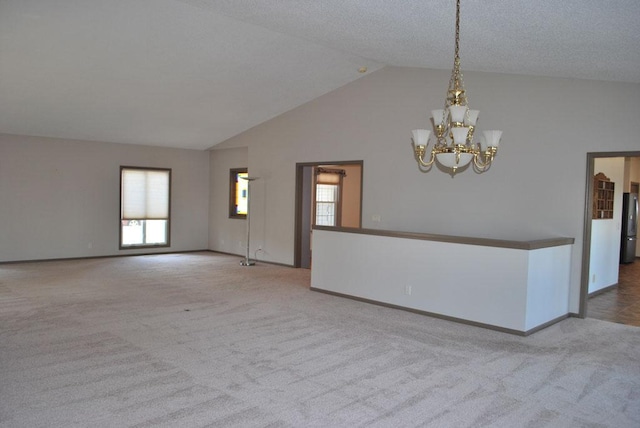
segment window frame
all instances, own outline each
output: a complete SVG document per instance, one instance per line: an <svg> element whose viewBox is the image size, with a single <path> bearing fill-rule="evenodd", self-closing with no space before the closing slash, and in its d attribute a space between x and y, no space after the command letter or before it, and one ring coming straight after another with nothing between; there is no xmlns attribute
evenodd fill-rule
<svg viewBox="0 0 640 428"><path fill-rule="evenodd" d="M333 227L341 227L342 221L342 210L343 188L343 180L346 175L345 170L320 166L314 167L312 184L313 188L312 193L312 227L317 226L317 220L316 220L319 201L317 199L318 185L331 185L336 186L336 200L332 202L335 208L335 216L334 214L335 224ZM335 176L335 178L328 180L322 179L331 176Z"/></svg>
<svg viewBox="0 0 640 428"><path fill-rule="evenodd" d="M316 183L314 191L315 195L314 200L313 226L318 226L341 227L341 196L342 192L341 179L339 184L330 184ZM333 224L318 224L318 218L326 217L323 215L319 216L318 212L321 204L324 205L333 205ZM318 195L320 190L320 186L329 186L333 188L332 191L334 198L330 200L319 199Z"/></svg>
<svg viewBox="0 0 640 428"><path fill-rule="evenodd" d="M236 199L237 201L236 189L237 189L236 185L239 179L238 175L242 173L248 174L248 170L247 166L242 168L234 168L230 169L229 184L229 209L228 211L230 219L246 219L247 215L239 213L237 211Z"/></svg>
<svg viewBox="0 0 640 428"><path fill-rule="evenodd" d="M120 165L120 205L119 228L119 249L121 250L159 248L171 247L171 204L172 198L172 168L128 166ZM125 170L152 171L162 171L168 173L168 205L167 210L166 227L166 242L162 243L123 245L123 236L123 177ZM158 219L145 219L138 219L140 220L160 220Z"/></svg>

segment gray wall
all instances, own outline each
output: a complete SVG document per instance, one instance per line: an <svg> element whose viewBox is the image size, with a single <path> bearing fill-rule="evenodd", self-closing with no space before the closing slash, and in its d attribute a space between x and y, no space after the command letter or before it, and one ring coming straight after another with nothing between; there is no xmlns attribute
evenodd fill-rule
<svg viewBox="0 0 640 428"><path fill-rule="evenodd" d="M495 165L482 176L469 171L453 177L435 170L425 174L418 170L412 154L410 135L411 129L429 126L429 110L443 106L450 72L410 68L386 67L243 133L221 144L219 148L248 147L248 166L252 175L263 177L252 196L255 204L252 226L261 237L265 259L288 264L293 262L294 238L295 162L364 159L363 198L363 227L422 232L513 239L531 239L555 236L576 237L572 258L571 312L578 312L584 218L586 162L586 152L640 150L640 85L635 84L466 72L465 82L471 107L480 110L479 129L503 129L503 141ZM213 221L213 229L226 226ZM381 221L373 223L372 216L379 216ZM213 150L212 158L217 159L219 151Z"/></svg>
<svg viewBox="0 0 640 428"><path fill-rule="evenodd" d="M247 151L246 147L237 149L210 151L210 207L209 230L209 249L232 254L244 255L246 251L246 227L247 223L245 219L229 218L229 184L231 168L243 168L248 166ZM256 187L260 185L260 180L251 183L251 195L250 210L256 210L253 195L256 191ZM251 249L254 251L260 238L257 234L253 234ZM249 171L250 175L254 176L253 171Z"/></svg>
<svg viewBox="0 0 640 428"><path fill-rule="evenodd" d="M209 189L208 185L209 157L206 151L170 149L131 145L17 136L0 134L0 261L47 259L207 249ZM121 165L172 168L171 235L171 247L152 250L119 250L119 191Z"/></svg>

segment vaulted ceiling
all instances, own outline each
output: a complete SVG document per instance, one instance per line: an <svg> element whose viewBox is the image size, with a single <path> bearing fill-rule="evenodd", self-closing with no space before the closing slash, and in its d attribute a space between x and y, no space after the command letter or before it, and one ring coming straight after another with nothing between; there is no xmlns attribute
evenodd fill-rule
<svg viewBox="0 0 640 428"><path fill-rule="evenodd" d="M0 133L41 136L198 149L206 149L256 125L363 76L358 70L366 66L369 73L387 65L451 69L453 58L455 0L0 0ZM480 71L618 81L640 83L640 0L561 0L509 1L462 0L461 53L463 71Z"/></svg>

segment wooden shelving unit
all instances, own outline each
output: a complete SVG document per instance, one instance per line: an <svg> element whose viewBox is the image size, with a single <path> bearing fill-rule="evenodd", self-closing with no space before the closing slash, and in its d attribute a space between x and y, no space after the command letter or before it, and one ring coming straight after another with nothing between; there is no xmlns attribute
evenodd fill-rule
<svg viewBox="0 0 640 428"><path fill-rule="evenodd" d="M612 219L613 217L614 194L615 190L615 183L610 181L611 180L602 173L598 173L594 177L593 219Z"/></svg>

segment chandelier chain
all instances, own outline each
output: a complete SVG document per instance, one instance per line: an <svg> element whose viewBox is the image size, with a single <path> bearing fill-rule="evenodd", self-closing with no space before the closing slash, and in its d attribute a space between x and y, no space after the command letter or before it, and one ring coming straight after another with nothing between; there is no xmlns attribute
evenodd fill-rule
<svg viewBox="0 0 640 428"><path fill-rule="evenodd" d="M455 60L456 78L456 82L458 89L462 89L466 91L464 86L463 75L460 68L459 43L460 45L460 4L461 0L457 0L456 7L455 40ZM464 97L468 100L467 96Z"/></svg>
<svg viewBox="0 0 640 428"><path fill-rule="evenodd" d="M454 63L445 101L444 112L441 123L445 123L445 120L447 109L452 103L450 97L452 90L461 90L466 92L464 87L463 76L460 69L459 42L460 36L460 0L456 0L455 39L455 48ZM464 104L466 104L466 96L463 96ZM442 141L438 142L446 146L446 142ZM445 132L449 132L448 128Z"/></svg>
<svg viewBox="0 0 640 428"><path fill-rule="evenodd" d="M460 57L459 53L460 35L460 0L457 0L456 5L455 37L455 51L453 75L454 79L454 86L450 89L464 89L462 81L462 76L460 70Z"/></svg>
<svg viewBox="0 0 640 428"><path fill-rule="evenodd" d="M460 23L460 0L457 0L456 7L456 12L455 33L455 58L458 62L459 60L459 47L460 29L459 31Z"/></svg>

